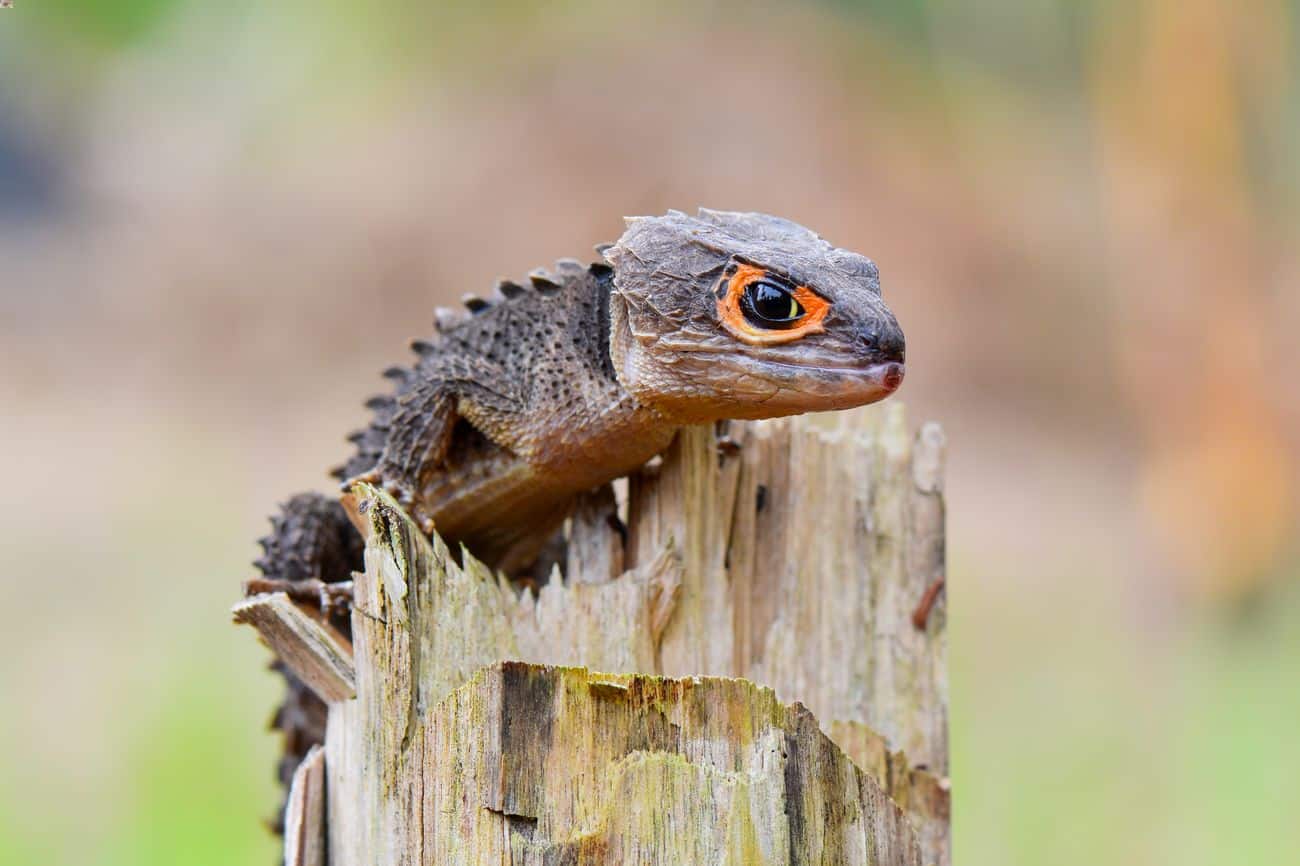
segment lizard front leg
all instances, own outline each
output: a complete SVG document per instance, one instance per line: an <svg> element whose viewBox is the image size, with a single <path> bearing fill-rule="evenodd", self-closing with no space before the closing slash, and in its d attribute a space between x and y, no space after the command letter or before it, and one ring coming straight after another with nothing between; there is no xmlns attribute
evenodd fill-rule
<svg viewBox="0 0 1300 866"><path fill-rule="evenodd" d="M378 403L373 427L386 430L383 450L373 468L350 479L379 486L395 498L427 535L434 531L434 518L421 495L431 477L443 467L458 418L465 417L472 423L486 414L496 418L514 417L521 413L522 403L517 395L499 386L487 385L504 380L503 371L481 360L442 357L423 362L393 398Z"/></svg>
<svg viewBox="0 0 1300 866"><path fill-rule="evenodd" d="M387 424L386 443L378 462L368 471L348 480L347 485L360 481L380 487L391 495L407 512L426 534L433 533L433 519L419 496L423 480L444 461L456 420L456 395L446 382L440 379L419 379L407 390L395 397L391 406L380 406L375 424Z"/></svg>

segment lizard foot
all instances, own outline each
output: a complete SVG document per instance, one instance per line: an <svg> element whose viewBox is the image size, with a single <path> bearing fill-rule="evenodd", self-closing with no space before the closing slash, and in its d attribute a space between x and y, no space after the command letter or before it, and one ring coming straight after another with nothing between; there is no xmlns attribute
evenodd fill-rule
<svg viewBox="0 0 1300 866"><path fill-rule="evenodd" d="M354 484L362 483L381 488L395 500L426 535L432 535L435 527L434 520L412 488L408 485L397 482L385 482L378 468L353 477L343 484L344 489L350 489Z"/></svg>
<svg viewBox="0 0 1300 866"><path fill-rule="evenodd" d="M715 444L719 455L722 457L733 457L737 455L742 451L742 445L728 434L717 439Z"/></svg>
<svg viewBox="0 0 1300 866"><path fill-rule="evenodd" d="M401 498L395 495L393 496L402 506L408 516L426 536L432 536L435 529L435 522L433 517L425 507L418 497Z"/></svg>
<svg viewBox="0 0 1300 866"><path fill-rule="evenodd" d="M256 577L244 582L243 589L246 597L258 594L283 592L293 601L314 607L327 616L344 615L348 614L353 600L353 581L326 582L315 579L301 580L289 580L260 577Z"/></svg>
<svg viewBox="0 0 1300 866"><path fill-rule="evenodd" d="M383 485L384 490L402 507L410 518L426 536L431 535L434 531L434 519L425 506L421 499L409 485L395 482L390 482Z"/></svg>

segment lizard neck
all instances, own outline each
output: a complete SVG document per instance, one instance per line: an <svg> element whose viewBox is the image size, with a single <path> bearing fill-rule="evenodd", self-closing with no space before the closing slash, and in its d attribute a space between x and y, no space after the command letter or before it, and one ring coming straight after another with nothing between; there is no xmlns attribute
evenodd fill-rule
<svg viewBox="0 0 1300 866"><path fill-rule="evenodd" d="M680 425L627 390L618 377L613 349L618 343L612 336L618 325L617 299L612 296L613 282L609 269L591 268L583 278L573 280L565 288L566 295L557 306L561 320L552 331L552 339L538 343L527 372L536 395L527 440L513 450L548 473L582 490L632 471L668 446Z"/></svg>
<svg viewBox="0 0 1300 866"><path fill-rule="evenodd" d="M608 295L607 306L608 351L611 367L611 373L618 382L620 390L661 423L675 429L683 426L713 422L724 417L717 407L699 399L691 382L670 366L649 361L644 350L634 352L634 343L639 340L652 343L654 338L632 333L626 301L616 290Z"/></svg>
<svg viewBox="0 0 1300 866"><path fill-rule="evenodd" d="M602 413L603 427L612 434L613 440L609 444L615 448L627 448L628 457L635 463L625 471L630 471L666 448L681 425L652 406L643 402L626 387L618 371L625 335L615 330L627 331L620 301L616 299L612 272L604 272L596 282L596 324L600 339L600 369L610 378L618 399Z"/></svg>

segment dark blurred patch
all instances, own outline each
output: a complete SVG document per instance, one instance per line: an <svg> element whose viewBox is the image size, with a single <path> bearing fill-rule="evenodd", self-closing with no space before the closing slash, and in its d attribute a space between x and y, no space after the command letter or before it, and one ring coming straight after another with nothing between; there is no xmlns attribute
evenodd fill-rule
<svg viewBox="0 0 1300 866"><path fill-rule="evenodd" d="M31 217L48 214L55 206L57 199L57 174L52 160L48 159L7 120L13 114L0 102L0 217Z"/></svg>

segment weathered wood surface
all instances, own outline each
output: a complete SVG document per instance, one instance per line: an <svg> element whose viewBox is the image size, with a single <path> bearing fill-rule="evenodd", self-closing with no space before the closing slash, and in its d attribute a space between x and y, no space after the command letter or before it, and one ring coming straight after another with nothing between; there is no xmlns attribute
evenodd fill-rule
<svg viewBox="0 0 1300 866"><path fill-rule="evenodd" d="M357 701L335 706L327 749L333 790L359 792L361 803L331 799L331 849L346 863L519 863L584 862L596 864L787 863L792 850L827 854L836 864L920 863L904 814L819 731L809 714L780 706L770 692L739 680L667 680L508 664L473 671L459 659L511 654L561 657L603 649L581 645L584 622L550 620L544 610L603 611L598 630L625 636L610 646L636 646L625 637L652 631L653 610L679 577L667 554L655 558L648 572L603 585L548 585L535 605L517 597L467 558L462 570L437 540L430 545L387 500L373 499L366 574L359 576L355 640L359 672ZM430 652L418 635L439 634L441 646ZM619 650L614 662L643 663Z"/></svg>
<svg viewBox="0 0 1300 866"><path fill-rule="evenodd" d="M367 863L605 863L949 863L947 721L943 571L942 433L932 424L910 438L899 406L683 432L657 468L628 480L626 545L611 514L615 507L606 491L587 496L572 520L567 579L554 578L535 595L520 592L467 555L460 566L440 539L425 539L390 500L370 489L357 489L358 522L368 534L365 573L357 576L353 621L357 700L332 700L326 749L329 861L334 866ZM499 665L505 659L606 671L660 674L680 679L632 678L573 670ZM816 735L812 716L777 701L807 704L831 739ZM793 792L781 780L797 777L822 785ZM736 681L692 678L698 674L746 678L777 693ZM886 792L910 820L881 805ZM928 595L934 603L922 621L917 607ZM848 772L846 754L866 773Z"/></svg>
<svg viewBox="0 0 1300 866"><path fill-rule="evenodd" d="M326 866L325 797L324 751L317 745L309 751L295 771L286 805L284 837L285 845L285 866Z"/></svg>
<svg viewBox="0 0 1300 866"><path fill-rule="evenodd" d="M948 771L945 603L940 594L922 631L913 626L912 615L931 585L944 575L943 435L937 425L926 425L913 440L900 405L731 426L725 434L738 447L719 454L714 433L703 427L681 433L655 475L634 477L630 487L628 564L633 567L671 537L683 550L684 582L678 611L663 636L661 673L742 676L773 688L782 700L803 702L824 722L860 722L879 732L917 764L943 775Z"/></svg>
<svg viewBox="0 0 1300 866"><path fill-rule="evenodd" d="M913 764L902 751L890 749L884 737L859 722L833 722L823 726L830 737L856 765L878 782L888 796L908 814L916 831L925 862L929 864L951 864L950 817L950 791L948 779Z"/></svg>
<svg viewBox="0 0 1300 866"><path fill-rule="evenodd" d="M350 646L347 641L317 615L295 605L285 593L257 594L236 605L232 612L235 623L252 625L276 654L294 674L326 702L345 700L355 695L355 674Z"/></svg>
<svg viewBox="0 0 1300 866"><path fill-rule="evenodd" d="M620 864L775 864L798 863L920 865L920 855L909 820L873 779L856 767L821 731L806 709L780 705L770 691L741 680L596 674L584 670L505 662L483 669L422 714L418 724L403 733L400 721L384 733L402 739L400 749L386 742L332 735L326 753L358 761L344 766L373 768L359 777L332 771L329 788L348 791L361 778L366 799L347 816L363 819L329 837L333 862L377 864ZM363 688L356 705L364 716L367 702L397 710L404 694L381 689L372 696ZM336 798L331 798L331 830L335 829Z"/></svg>
<svg viewBox="0 0 1300 866"><path fill-rule="evenodd" d="M630 479L627 564L633 566L669 538L683 550L683 580L678 608L663 637L658 672L672 676L689 672L743 677L774 689L779 699L806 704L834 739L866 769L885 767L858 749L873 737L891 758L896 797L906 805L920 831L927 863L950 864L946 594L938 590L945 576L945 511L942 482L946 443L939 425L926 424L914 438L897 403L852 412L687 430L677 438L657 472ZM932 602L919 629L913 620L927 594ZM876 776L888 786L891 777L881 771Z"/></svg>

